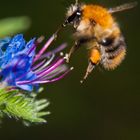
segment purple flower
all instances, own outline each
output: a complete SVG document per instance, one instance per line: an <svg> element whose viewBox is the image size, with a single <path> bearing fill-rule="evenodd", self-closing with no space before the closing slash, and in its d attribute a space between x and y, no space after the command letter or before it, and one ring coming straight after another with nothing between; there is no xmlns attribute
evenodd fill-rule
<svg viewBox="0 0 140 140"><path fill-rule="evenodd" d="M26 42L21 34L19 34L11 38L6 38L2 40L0 40L0 69L1 83L2 83L7 86L11 86L14 88L18 88L29 91L32 91L34 87L38 87L39 84L46 83L54 82L63 78L71 69L67 69L69 68L64 64L65 62L64 58L58 57L54 60L56 53L57 53L63 50L66 46L66 44L63 44L57 48L49 52L45 53L46 49L48 48L55 38L53 35L46 43L40 51L36 55L36 48L41 41L42 41L42 37L37 40L35 38L26 43Z"/></svg>

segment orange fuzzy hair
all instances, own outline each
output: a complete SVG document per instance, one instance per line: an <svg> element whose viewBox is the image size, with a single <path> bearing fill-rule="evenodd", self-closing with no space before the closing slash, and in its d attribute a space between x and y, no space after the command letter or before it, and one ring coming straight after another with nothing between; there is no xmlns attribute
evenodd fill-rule
<svg viewBox="0 0 140 140"><path fill-rule="evenodd" d="M108 10L100 6L96 5L84 5L82 9L83 11L83 20L85 20L89 19L94 21L98 24L102 26L103 28L107 28L111 27L114 21L113 17L111 15L108 11Z"/></svg>

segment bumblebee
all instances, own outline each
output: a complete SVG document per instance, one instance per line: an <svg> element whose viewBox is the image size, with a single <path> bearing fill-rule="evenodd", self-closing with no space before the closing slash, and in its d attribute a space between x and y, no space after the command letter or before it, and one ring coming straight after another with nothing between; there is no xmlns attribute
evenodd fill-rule
<svg viewBox="0 0 140 140"><path fill-rule="evenodd" d="M75 42L69 53L65 57L68 63L71 56L81 45L86 44L88 50L89 56L89 63L87 68L86 73L82 81L80 82L83 82L96 66L100 64L106 69L108 70L112 70L119 66L122 61L124 60L126 53L126 44L123 36L119 26L112 14L118 12L125 10L130 9L136 6L138 2L134 2L125 4L112 8L106 8L100 5L88 4L82 4L78 3L78 0L76 0L76 3L71 5L68 9L66 15L66 19L62 26L62 27L66 27L67 25L71 25L75 28L74 39L75 37ZM60 27L56 33L58 33L61 28Z"/></svg>

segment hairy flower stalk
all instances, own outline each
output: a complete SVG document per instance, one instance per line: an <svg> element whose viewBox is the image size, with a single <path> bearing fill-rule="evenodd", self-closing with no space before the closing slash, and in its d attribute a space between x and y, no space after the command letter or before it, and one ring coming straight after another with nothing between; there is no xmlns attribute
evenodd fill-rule
<svg viewBox="0 0 140 140"><path fill-rule="evenodd" d="M65 64L65 60L63 57L59 56L55 58L57 53L61 52L66 46L66 44L63 44L57 48L51 51L47 52L46 51L53 41L54 41L55 37L54 35L49 39L38 53L36 53L36 49L38 45L43 41L43 36L36 40L35 37L28 42L27 43L24 39L22 34L18 34L12 38L8 37L0 40L0 116L3 116L3 113L11 117L20 118L26 121L33 122L46 122L42 117L48 114L48 112L42 110L48 106L48 101L43 99L44 100L38 100L33 96L31 96L34 91L37 92L40 88L40 84L47 83L55 82L61 79L70 72L72 68L69 69ZM27 93L30 92L30 94Z"/></svg>

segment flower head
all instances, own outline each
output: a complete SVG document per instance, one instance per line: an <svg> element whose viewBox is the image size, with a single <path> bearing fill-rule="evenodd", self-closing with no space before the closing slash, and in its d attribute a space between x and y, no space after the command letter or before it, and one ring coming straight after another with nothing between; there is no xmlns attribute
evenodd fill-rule
<svg viewBox="0 0 140 140"><path fill-rule="evenodd" d="M1 40L0 41L0 69L1 83L7 86L11 86L15 88L18 88L23 89L28 91L32 91L34 87L38 86L38 84L45 83L53 82L58 80L62 78L70 71L64 63L65 62L64 58L59 57L54 60L56 53L57 53L64 49L67 45L63 44L57 48L47 53L45 53L46 49L48 48L55 38L54 34L51 38L50 38L39 52L40 53L36 54L36 49L37 45L41 42L42 38L40 38L37 40L34 38L28 42L25 41L22 34L18 34L12 38L5 38Z"/></svg>

